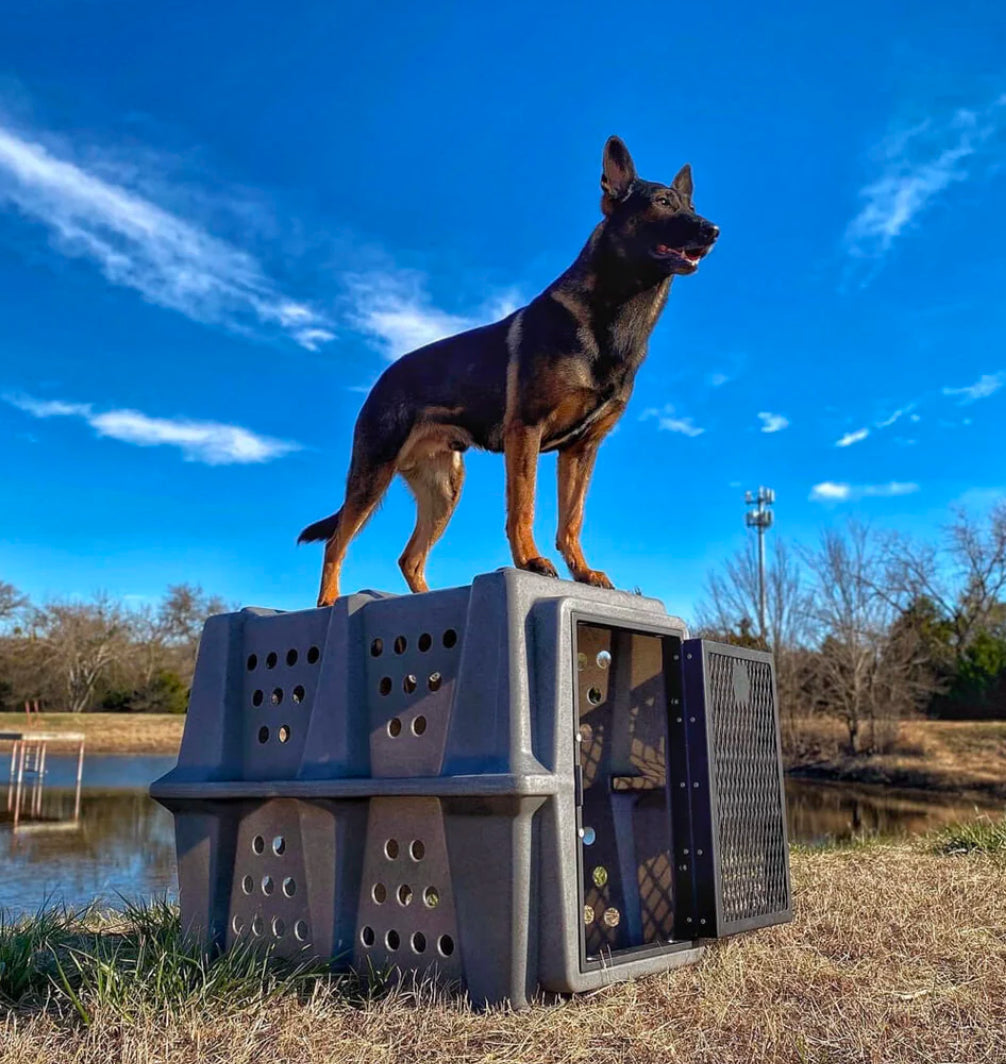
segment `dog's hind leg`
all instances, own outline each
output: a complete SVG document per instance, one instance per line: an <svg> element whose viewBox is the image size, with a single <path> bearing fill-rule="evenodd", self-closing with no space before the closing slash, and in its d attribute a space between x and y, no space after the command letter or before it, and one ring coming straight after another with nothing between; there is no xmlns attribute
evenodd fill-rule
<svg viewBox="0 0 1006 1064"><path fill-rule="evenodd" d="M425 577L425 566L430 550L443 533L458 503L464 479L463 455L457 450L444 450L427 456L400 470L416 499L417 515L415 528L399 560L399 566L412 592L426 592L428 588Z"/></svg>
<svg viewBox="0 0 1006 1064"><path fill-rule="evenodd" d="M339 595L340 571L350 542L373 513L394 477L394 462L388 462L378 466L362 470L353 469L349 476L346 499L341 509L332 517L304 531L300 539L323 538L322 535L312 535L312 530L316 528L327 535L320 588L317 603L318 607L331 606Z"/></svg>

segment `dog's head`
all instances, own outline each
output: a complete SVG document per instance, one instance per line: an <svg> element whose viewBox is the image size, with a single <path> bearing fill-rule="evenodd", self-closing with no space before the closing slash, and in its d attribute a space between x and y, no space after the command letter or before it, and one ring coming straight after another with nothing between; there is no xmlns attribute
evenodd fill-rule
<svg viewBox="0 0 1006 1064"><path fill-rule="evenodd" d="M669 186L638 179L632 159L625 145L618 137L611 136L605 145L601 183L603 193L601 205L607 220L606 237L616 254L639 271L653 269L666 275L695 273L700 261L712 248L719 234L718 227L695 212L692 201L693 183L690 165L685 164Z"/></svg>

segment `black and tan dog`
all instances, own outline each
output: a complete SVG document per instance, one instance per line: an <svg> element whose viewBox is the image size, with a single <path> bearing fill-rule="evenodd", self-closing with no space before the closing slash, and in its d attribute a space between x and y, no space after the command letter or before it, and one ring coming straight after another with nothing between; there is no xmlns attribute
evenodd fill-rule
<svg viewBox="0 0 1006 1064"><path fill-rule="evenodd" d="M599 444L625 410L651 334L667 299L673 274L693 274L718 237L719 228L695 213L691 169L686 164L669 186L638 179L629 151L616 136L605 145L601 183L603 217L573 265L530 304L499 322L443 339L406 355L386 369L368 396L356 424L345 502L338 512L306 528L298 541L327 540L318 606L330 605L338 597L340 571L348 544L374 510L397 472L403 476L417 499L417 525L398 563L412 592L426 591L425 564L432 546L443 533L460 497L464 473L462 454L471 446L505 454L506 471L506 530L516 567L556 577L556 567L538 551L532 533L538 453L558 450L559 527L556 544L575 580L611 588L607 575L588 566L580 546L585 497Z"/></svg>

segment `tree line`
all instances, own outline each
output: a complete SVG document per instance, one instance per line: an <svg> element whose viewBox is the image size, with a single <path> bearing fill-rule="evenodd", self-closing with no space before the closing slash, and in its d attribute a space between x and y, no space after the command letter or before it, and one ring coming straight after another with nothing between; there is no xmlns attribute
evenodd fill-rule
<svg viewBox="0 0 1006 1064"><path fill-rule="evenodd" d="M915 715L946 719L1006 718L1006 505L1004 501L979 520L958 509L932 542L850 521L841 529L823 529L815 543L801 546L774 535L766 572L766 633L757 632L759 571L753 542L709 576L698 622L703 635L775 652L783 740L789 754L799 753L814 716L840 721L847 752L869 754L889 750L897 735L897 721Z"/></svg>
<svg viewBox="0 0 1006 1064"><path fill-rule="evenodd" d="M101 593L89 601L53 601L35 605L12 585L0 580L0 711L18 710L37 701L44 711L82 712L99 710L183 713L186 708L201 630L206 618L229 608L220 598L205 594L201 588L184 584L169 587L158 605L129 607Z"/></svg>
<svg viewBox="0 0 1006 1064"><path fill-rule="evenodd" d="M698 634L775 652L782 735L789 754L799 754L816 718L839 722L847 751L869 754L890 748L900 720L916 714L940 718L1006 718L1006 500L980 520L958 511L932 542L852 521L840 529L826 528L811 545L794 544L774 534L768 559L766 634L758 632L758 568L754 542L710 574L698 615ZM102 594L89 601L31 602L12 585L0 581L0 711L16 710L37 699L46 711L128 710L184 713L202 627L207 617L230 608L222 600L186 583L170 587L157 605L131 608Z"/></svg>

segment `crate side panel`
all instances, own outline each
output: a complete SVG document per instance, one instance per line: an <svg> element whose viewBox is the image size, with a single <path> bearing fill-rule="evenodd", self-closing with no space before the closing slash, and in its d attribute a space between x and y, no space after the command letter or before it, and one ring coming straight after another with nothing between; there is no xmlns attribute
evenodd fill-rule
<svg viewBox="0 0 1006 1064"><path fill-rule="evenodd" d="M319 679L330 614L329 610L309 610L266 616L247 616L244 628L241 693L241 719L242 779L296 779L304 753L310 721L319 693Z"/></svg>
<svg viewBox="0 0 1006 1064"><path fill-rule="evenodd" d="M379 798L371 800L365 837L358 840L363 854L353 941L354 967L361 971L392 969L434 975L438 978L455 981L463 975L454 890L450 870L441 802L435 798Z"/></svg>
<svg viewBox="0 0 1006 1064"><path fill-rule="evenodd" d="M369 747L372 776L378 777L438 776L441 772L465 635L464 624L469 595L467 587L371 603L363 612L363 644L358 651L365 662L365 701L369 715Z"/></svg>

